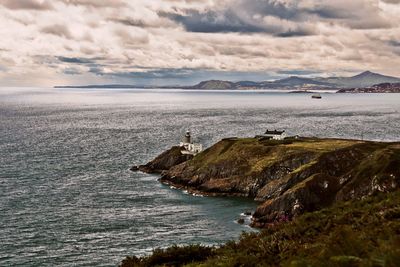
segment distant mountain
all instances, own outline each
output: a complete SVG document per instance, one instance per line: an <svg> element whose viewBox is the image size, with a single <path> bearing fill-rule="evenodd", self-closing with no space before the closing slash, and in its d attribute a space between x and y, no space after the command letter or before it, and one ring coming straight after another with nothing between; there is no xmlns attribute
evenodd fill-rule
<svg viewBox="0 0 400 267"><path fill-rule="evenodd" d="M256 87L260 86L260 83L259 82L249 81L241 81L234 83L237 85L235 86L244 87Z"/></svg>
<svg viewBox="0 0 400 267"><path fill-rule="evenodd" d="M126 89L141 88L145 88L145 86L131 85L113 84L107 84L105 85L92 85L74 86L54 86L54 88L75 88L92 89Z"/></svg>
<svg viewBox="0 0 400 267"><path fill-rule="evenodd" d="M377 73L375 73L368 71L359 74L355 76L349 77L339 77L321 78L317 78L318 81L334 84L338 87L348 88L363 87L369 87L377 84L386 83L400 83L400 78L382 75Z"/></svg>
<svg viewBox="0 0 400 267"><path fill-rule="evenodd" d="M226 90L227 89L236 89L237 87L237 85L235 83L227 81L215 80L210 80L208 81L203 81L196 85L187 87L183 87L186 89L222 89Z"/></svg>
<svg viewBox="0 0 400 267"><path fill-rule="evenodd" d="M183 88L188 89L205 89L209 90L214 89L281 89L299 87L301 88L306 87L337 87L334 85L326 82L318 81L309 78L305 78L293 76L292 77L270 82L264 81L266 82L241 81L233 83L228 81L214 80L204 81L197 84L193 86L185 87Z"/></svg>
<svg viewBox="0 0 400 267"><path fill-rule="evenodd" d="M330 89L353 88L365 88L384 83L400 83L400 78L393 77L367 71L351 77L306 78L295 76L273 81L253 82L255 81L243 81L235 82L219 80L212 80L204 81L192 86L160 86L156 88L169 88L188 89L211 90L227 90L240 89L244 90L249 89L289 89L291 90L296 89ZM122 85L117 85L98 85L76 86L56 86L56 88L155 88L152 86Z"/></svg>
<svg viewBox="0 0 400 267"><path fill-rule="evenodd" d="M370 87L377 84L386 83L400 83L400 78L387 76L367 71L351 77L340 77L318 78L306 78L294 76L274 81L255 82L251 81L243 81L235 82L216 80L204 81L194 86L184 87L186 89L205 89L209 90L214 89L320 89L359 88Z"/></svg>

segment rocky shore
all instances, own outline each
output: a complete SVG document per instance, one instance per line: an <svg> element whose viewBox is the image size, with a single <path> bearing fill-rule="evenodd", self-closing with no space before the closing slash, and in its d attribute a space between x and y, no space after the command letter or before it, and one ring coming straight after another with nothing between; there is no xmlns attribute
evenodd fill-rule
<svg viewBox="0 0 400 267"><path fill-rule="evenodd" d="M252 227L265 227L283 220L289 220L303 213L319 210L339 202L356 199L361 199L379 192L387 192L394 191L400 187L400 143L390 143L353 140L305 138L281 141L267 140L256 138L245 138L243 139L224 139L196 156L182 155L180 147L173 147L145 165L135 166L131 169L151 173L161 173L160 181L190 191L207 195L244 196L254 199L260 203L253 215Z"/></svg>
<svg viewBox="0 0 400 267"><path fill-rule="evenodd" d="M370 87L352 88L346 88L338 90L337 93L400 93L400 83L382 83L380 84L374 85Z"/></svg>

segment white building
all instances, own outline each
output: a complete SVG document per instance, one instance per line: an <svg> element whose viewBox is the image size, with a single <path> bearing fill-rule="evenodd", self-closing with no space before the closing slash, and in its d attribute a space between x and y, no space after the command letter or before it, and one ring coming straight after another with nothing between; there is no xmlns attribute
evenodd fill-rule
<svg viewBox="0 0 400 267"><path fill-rule="evenodd" d="M263 136L274 140L284 140L287 136L286 132L283 130L284 131L271 130L267 130Z"/></svg>
<svg viewBox="0 0 400 267"><path fill-rule="evenodd" d="M180 141L180 147L184 147L185 149L180 152L183 154L188 154L195 155L199 153L203 150L202 144L199 144L193 143L191 135L189 131L187 131L182 141L181 143Z"/></svg>

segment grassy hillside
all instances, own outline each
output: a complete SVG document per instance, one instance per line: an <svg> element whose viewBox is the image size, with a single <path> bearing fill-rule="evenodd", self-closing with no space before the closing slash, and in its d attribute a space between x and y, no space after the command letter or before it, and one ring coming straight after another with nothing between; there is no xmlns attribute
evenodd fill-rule
<svg viewBox="0 0 400 267"><path fill-rule="evenodd" d="M217 143L192 159L172 167L163 173L161 181L191 191L199 192L210 195L232 195L249 197L261 202L254 214L253 226L264 227L278 220L283 216L290 219L305 212L318 210L343 200L359 199L377 192L390 192L400 187L400 143L389 143L352 140L305 138L280 141L266 140L255 138L245 138L243 139L226 139Z"/></svg>
<svg viewBox="0 0 400 267"><path fill-rule="evenodd" d="M174 246L164 250L156 249L152 255L142 258L128 257L121 263L121 267L146 266L241 266L289 266L293 267L314 266L330 266L334 267L345 266L378 266L395 267L400 266L400 190L390 193L379 193L361 200L354 200L337 204L329 208L314 212L301 215L291 222L282 222L271 225L260 233L243 234L238 242L230 242L219 248L202 247L197 245L181 247Z"/></svg>

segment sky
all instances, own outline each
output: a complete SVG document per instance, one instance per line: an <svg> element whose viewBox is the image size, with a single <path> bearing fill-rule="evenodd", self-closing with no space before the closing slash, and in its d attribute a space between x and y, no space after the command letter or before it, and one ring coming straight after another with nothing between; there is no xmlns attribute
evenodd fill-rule
<svg viewBox="0 0 400 267"><path fill-rule="evenodd" d="M350 76L366 70L400 77L400 0L172 0L0 0L0 86L44 86L67 85L108 84L160 85L193 84L203 80L218 79L235 81L244 80L264 81L295 75L308 77L321 76Z"/></svg>

